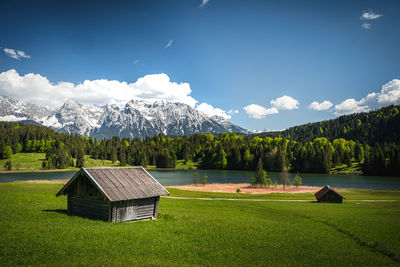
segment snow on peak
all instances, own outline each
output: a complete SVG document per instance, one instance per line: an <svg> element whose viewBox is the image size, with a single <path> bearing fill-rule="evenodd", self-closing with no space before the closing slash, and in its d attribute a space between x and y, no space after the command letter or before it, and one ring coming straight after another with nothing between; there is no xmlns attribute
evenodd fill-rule
<svg viewBox="0 0 400 267"><path fill-rule="evenodd" d="M233 124L221 117L210 117L205 114L198 111L186 104L161 100L151 102L140 100L131 100L124 106L110 105L106 105L102 107L96 107L91 105L83 104L71 99L65 102L61 107L56 110L29 104L6 98L0 96L0 120L9 121L16 121L29 119L46 126L51 127L58 131L101 138L116 136L132 138L137 137L143 138L147 136L152 136L162 133L166 135L183 135L201 133L248 132L248 131Z"/></svg>

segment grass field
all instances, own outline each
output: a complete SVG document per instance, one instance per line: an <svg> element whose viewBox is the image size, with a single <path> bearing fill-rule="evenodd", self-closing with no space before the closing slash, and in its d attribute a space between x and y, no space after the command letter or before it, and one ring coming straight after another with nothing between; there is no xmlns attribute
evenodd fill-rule
<svg viewBox="0 0 400 267"><path fill-rule="evenodd" d="M13 155L11 159L12 163L12 171L35 171L42 170L42 163L45 158L46 153L18 153ZM119 161L114 162L113 164L111 160L92 159L89 155L85 155L85 167L120 167ZM182 160L177 161L176 169L182 170L187 169L196 169L199 163L194 163L190 161L186 162ZM0 160L0 171L7 172L4 166L8 159ZM63 170L78 170L78 168L73 167L69 167ZM146 169L157 169L156 166L147 166ZM132 165L127 165L124 167L129 167Z"/></svg>
<svg viewBox="0 0 400 267"><path fill-rule="evenodd" d="M350 174L361 175L363 174L360 163L356 161L352 161L352 162L351 166L347 166L347 164L345 164L337 165L332 168L331 169L331 173L334 174L341 174L348 175Z"/></svg>
<svg viewBox="0 0 400 267"><path fill-rule="evenodd" d="M63 266L80 265L86 266L113 265L150 265L173 266L203 265L207 266L306 265L312 266L319 265L398 266L400 262L400 192L366 191L351 190L344 193L347 198L343 204L325 204L309 202L284 202L214 201L170 199L161 198L158 220L129 223L110 223L66 215L66 197L55 198L55 193L61 188L60 184L33 184L21 182L0 184L0 266L29 265ZM171 196L249 198L277 198L312 199L312 194L243 195L219 193L191 192L169 189ZM392 199L397 201L389 202L357 202L356 199Z"/></svg>
<svg viewBox="0 0 400 267"><path fill-rule="evenodd" d="M11 159L13 167L13 170L17 170L17 169L21 170L28 169L40 169L42 166L42 162L45 158L45 153L18 153L13 155ZM8 159L2 159L4 160L0 160L0 168L4 170L4 165L7 160L8 162Z"/></svg>

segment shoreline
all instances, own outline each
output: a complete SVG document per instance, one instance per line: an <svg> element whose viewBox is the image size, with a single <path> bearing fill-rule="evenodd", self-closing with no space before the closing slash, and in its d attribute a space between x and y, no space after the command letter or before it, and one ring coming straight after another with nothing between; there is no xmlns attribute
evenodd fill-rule
<svg viewBox="0 0 400 267"><path fill-rule="evenodd" d="M4 169L0 170L0 174L4 174L25 173L33 172L35 173L39 173L44 172L42 173L53 172L76 172L80 170L79 168L75 168L71 169L28 169L12 170L8 171ZM151 167L147 168L144 168L145 170L150 171L227 171L225 170L203 169L194 169L172 168L156 168ZM347 174L341 173L332 173L328 174L320 173L314 173L317 174L331 175L350 176L364 176L361 174L357 174L359 173L354 174L346 173ZM234 171L252 172L254 171L242 170L235 170ZM121 166L115 166L115 169L116 168L123 167ZM114 168L114 167L103 167L106 168ZM88 168L96 168L94 167L85 167ZM131 166L123 166L125 167L133 167ZM392 176L387 176L390 177Z"/></svg>

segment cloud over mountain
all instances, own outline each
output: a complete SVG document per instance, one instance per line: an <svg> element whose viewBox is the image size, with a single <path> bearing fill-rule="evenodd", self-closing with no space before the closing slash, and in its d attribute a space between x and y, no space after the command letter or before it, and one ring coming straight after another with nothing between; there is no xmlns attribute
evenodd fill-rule
<svg viewBox="0 0 400 267"><path fill-rule="evenodd" d="M152 102L159 100L166 100L172 102L179 102L187 104L193 108L197 102L194 98L190 96L192 91L188 83L180 83L172 82L165 73L146 75L133 83L129 83L122 81L101 79L95 80L86 80L82 83L76 84L69 82L64 82L52 83L45 77L39 74L30 73L25 75L20 75L16 70L12 69L0 74L0 94L22 100L31 103L48 106L57 107L69 99L73 99L82 103L99 105L108 104L123 104L132 99L146 100Z"/></svg>

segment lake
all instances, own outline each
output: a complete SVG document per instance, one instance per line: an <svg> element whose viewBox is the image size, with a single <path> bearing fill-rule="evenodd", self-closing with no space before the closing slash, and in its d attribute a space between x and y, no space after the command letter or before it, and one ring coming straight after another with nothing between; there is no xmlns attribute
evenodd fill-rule
<svg viewBox="0 0 400 267"><path fill-rule="evenodd" d="M304 185L315 186L320 186L329 185L334 187L343 188L394 190L400 190L400 177L363 176L339 175L317 174L300 174ZM178 170L174 171L168 170L153 170L148 172L157 179L164 186L193 184L193 175L196 171L201 179L204 175L208 175L208 183L249 183L255 172L241 171L219 170ZM27 172L23 173L0 173L0 182L6 182L32 180L62 180L71 178L76 172ZM279 173L271 173L269 174L273 181L279 181ZM291 181L293 181L295 174L290 174Z"/></svg>

